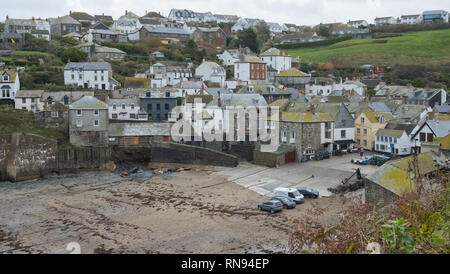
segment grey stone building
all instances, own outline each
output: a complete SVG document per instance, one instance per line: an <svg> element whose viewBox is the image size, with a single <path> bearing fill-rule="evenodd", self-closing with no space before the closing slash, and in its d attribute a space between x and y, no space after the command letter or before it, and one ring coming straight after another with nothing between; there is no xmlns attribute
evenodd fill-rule
<svg viewBox="0 0 450 274"><path fill-rule="evenodd" d="M71 33L76 32L80 32L81 30L81 23L71 17L72 16L67 15L62 17L54 18L49 19L51 30L51 34L53 35L57 35L62 36Z"/></svg>
<svg viewBox="0 0 450 274"><path fill-rule="evenodd" d="M43 110L35 113L35 123L38 128L52 128L66 132L68 131L69 115L69 111L68 107L58 102L53 103Z"/></svg>
<svg viewBox="0 0 450 274"><path fill-rule="evenodd" d="M108 111L108 105L105 103L92 96L85 96L80 99L69 106L69 129L70 143L76 146L108 146L108 130L109 126Z"/></svg>
<svg viewBox="0 0 450 274"><path fill-rule="evenodd" d="M148 119L156 121L168 120L170 118L170 114L173 108L177 106L177 98L169 97L158 97L160 98L151 97L151 92L147 92L146 97L140 97L140 103L141 109L145 110L148 114Z"/></svg>

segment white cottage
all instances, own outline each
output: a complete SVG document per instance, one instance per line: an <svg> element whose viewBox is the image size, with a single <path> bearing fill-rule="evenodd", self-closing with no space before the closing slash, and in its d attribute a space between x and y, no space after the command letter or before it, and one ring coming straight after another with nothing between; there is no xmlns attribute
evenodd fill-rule
<svg viewBox="0 0 450 274"><path fill-rule="evenodd" d="M219 84L220 87L224 87L226 78L226 72L224 68L220 66L216 63L203 60L202 64L197 67L195 71L195 76L203 81L207 81L212 83Z"/></svg>
<svg viewBox="0 0 450 274"><path fill-rule="evenodd" d="M0 70L0 102L4 100L8 100L12 104L16 96L17 91L20 89L20 84L19 75L17 71L12 69L8 69L6 70Z"/></svg>

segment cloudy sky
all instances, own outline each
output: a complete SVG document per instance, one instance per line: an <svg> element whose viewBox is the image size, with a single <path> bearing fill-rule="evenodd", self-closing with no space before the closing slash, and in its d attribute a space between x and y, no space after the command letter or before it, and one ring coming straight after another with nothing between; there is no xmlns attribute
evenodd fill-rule
<svg viewBox="0 0 450 274"><path fill-rule="evenodd" d="M171 8L184 9L189 9L200 12L212 11L212 13L233 14L243 17L263 19L270 22L291 23L302 25L314 25L319 23L340 22L346 22L350 20L364 19L371 23L375 17L392 16L398 17L404 14L416 14L426 10L441 9L450 10L450 0L325 0L158 0L154 1L148 0L22 0L2 1L0 12L0 21L4 20L7 14L10 18L53 17L65 15L72 11L84 11L92 15L103 13L117 18L123 14L127 9L141 16L147 11L158 11L167 17Z"/></svg>

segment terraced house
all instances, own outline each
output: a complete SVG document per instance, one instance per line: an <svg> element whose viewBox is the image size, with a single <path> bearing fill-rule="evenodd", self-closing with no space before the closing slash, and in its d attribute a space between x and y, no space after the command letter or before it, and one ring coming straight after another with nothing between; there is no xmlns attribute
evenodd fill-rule
<svg viewBox="0 0 450 274"><path fill-rule="evenodd" d="M372 150L374 149L376 133L377 133L379 129L384 129L388 122L394 118L391 113L387 112L363 112L356 118L355 123L355 136L356 146L362 148L366 150Z"/></svg>
<svg viewBox="0 0 450 274"><path fill-rule="evenodd" d="M113 90L119 83L112 78L112 69L110 64L106 62L94 62L80 63L70 62L65 66L64 73L64 81L65 85L74 85L79 86L85 88L100 90Z"/></svg>
<svg viewBox="0 0 450 274"><path fill-rule="evenodd" d="M138 32L139 38L134 37L129 39L134 40L147 40L156 38L161 40L166 39L172 39L177 42L186 43L190 38L190 33L182 28L173 28L158 26L143 26Z"/></svg>
<svg viewBox="0 0 450 274"><path fill-rule="evenodd" d="M57 35L62 36L71 33L77 32L77 33L81 31L81 23L74 19L68 15L62 17L54 18L49 19L51 30L51 35Z"/></svg>
<svg viewBox="0 0 450 274"><path fill-rule="evenodd" d="M10 33L28 33L33 35L34 37L43 39L50 40L51 29L50 28L50 24L48 20L38 19L33 18L31 19L12 19L7 16L5 23L5 32Z"/></svg>
<svg viewBox="0 0 450 274"><path fill-rule="evenodd" d="M286 112L280 111L279 116L280 144L295 148L296 154L296 162L306 159L320 151L327 151L331 152L333 140L334 119L326 113L316 113L314 107L311 107L308 112ZM273 127L273 121L269 126Z"/></svg>
<svg viewBox="0 0 450 274"><path fill-rule="evenodd" d="M109 125L108 112L108 105L105 103L92 96L85 96L80 99L69 106L69 127L70 143L76 146L108 146L108 129Z"/></svg>
<svg viewBox="0 0 450 274"><path fill-rule="evenodd" d="M14 105L14 100L16 96L17 91L20 89L20 84L19 75L17 71L10 69L6 70L0 70L0 104Z"/></svg>

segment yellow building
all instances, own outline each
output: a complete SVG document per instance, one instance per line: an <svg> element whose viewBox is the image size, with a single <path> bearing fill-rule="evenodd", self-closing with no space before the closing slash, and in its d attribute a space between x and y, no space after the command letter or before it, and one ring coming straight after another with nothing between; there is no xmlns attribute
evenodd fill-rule
<svg viewBox="0 0 450 274"><path fill-rule="evenodd" d="M387 124L390 120L394 119L391 113L387 112L363 112L356 118L355 123L355 140L356 144L355 147L360 147L366 150L373 150L377 131L380 129L384 129Z"/></svg>

